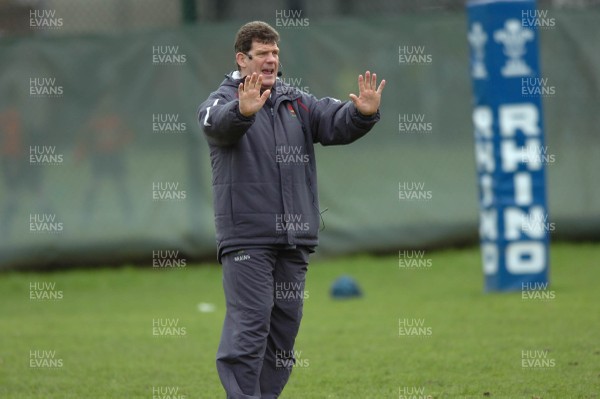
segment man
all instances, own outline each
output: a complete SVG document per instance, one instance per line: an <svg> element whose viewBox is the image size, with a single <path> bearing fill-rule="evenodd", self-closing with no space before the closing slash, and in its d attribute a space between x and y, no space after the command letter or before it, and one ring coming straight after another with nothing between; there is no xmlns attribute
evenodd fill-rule
<svg viewBox="0 0 600 399"><path fill-rule="evenodd" d="M294 362L294 343L301 321L305 278L309 256L318 243L319 211L313 142L325 145L348 144L365 135L379 119L378 109L385 80L376 89L376 75L368 72L358 77L359 95L350 94L351 101L343 102L331 98L317 99L277 80L279 69L279 34L267 23L256 21L241 26L235 41L235 57L238 70L230 74L199 108L198 118L210 147L213 180L213 195L219 260L223 267L223 282L227 309L217 356L217 369L228 398L278 398L288 379Z"/></svg>

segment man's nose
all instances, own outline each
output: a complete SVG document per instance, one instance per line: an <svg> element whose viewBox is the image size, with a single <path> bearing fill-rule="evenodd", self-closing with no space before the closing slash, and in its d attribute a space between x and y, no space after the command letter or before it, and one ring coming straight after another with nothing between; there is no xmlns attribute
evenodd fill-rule
<svg viewBox="0 0 600 399"><path fill-rule="evenodd" d="M267 63L277 63L277 57L272 53L270 53L265 61Z"/></svg>

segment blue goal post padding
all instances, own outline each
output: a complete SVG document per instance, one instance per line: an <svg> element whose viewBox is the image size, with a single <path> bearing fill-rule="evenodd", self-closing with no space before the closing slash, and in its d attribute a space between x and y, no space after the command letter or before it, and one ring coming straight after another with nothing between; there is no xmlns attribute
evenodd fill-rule
<svg viewBox="0 0 600 399"><path fill-rule="evenodd" d="M479 230L486 291L508 291L547 288L549 264L549 233L555 226L549 222L547 210L545 166L548 162L547 148L544 143L542 108L542 99L548 89L541 78L538 56L538 28L547 22L537 9L535 0L519 1L471 1L467 3L468 19L467 37L470 47L470 72L474 91L473 118L477 173L479 189L480 221Z"/></svg>

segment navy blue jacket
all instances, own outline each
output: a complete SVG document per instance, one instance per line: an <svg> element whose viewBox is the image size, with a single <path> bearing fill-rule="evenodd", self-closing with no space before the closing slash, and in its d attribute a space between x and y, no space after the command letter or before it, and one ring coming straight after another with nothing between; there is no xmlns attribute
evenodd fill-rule
<svg viewBox="0 0 600 399"><path fill-rule="evenodd" d="M198 111L198 120L209 144L212 169L212 181L216 231L219 257L227 248L247 246L296 245L317 246L320 216L318 197L316 163L313 144L331 145L348 144L365 135L379 119L379 113L368 117L360 114L351 101L344 102L331 98L318 99L284 83L278 78L270 97L260 111L248 118L239 113L238 86L241 80L237 71L226 77L218 89L201 104Z"/></svg>

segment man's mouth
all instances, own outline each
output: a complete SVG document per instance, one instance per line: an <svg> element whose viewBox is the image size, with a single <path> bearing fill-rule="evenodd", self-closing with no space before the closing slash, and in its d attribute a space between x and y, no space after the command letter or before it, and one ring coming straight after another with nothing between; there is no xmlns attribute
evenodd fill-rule
<svg viewBox="0 0 600 399"><path fill-rule="evenodd" d="M264 76L273 76L274 74L274 68L265 68L261 70L261 72L263 75Z"/></svg>

